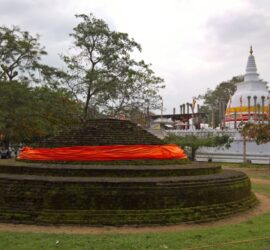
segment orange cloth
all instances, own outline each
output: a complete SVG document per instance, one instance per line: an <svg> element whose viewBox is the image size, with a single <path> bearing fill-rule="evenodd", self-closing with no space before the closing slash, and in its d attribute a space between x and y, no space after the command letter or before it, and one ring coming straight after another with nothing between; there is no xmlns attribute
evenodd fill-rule
<svg viewBox="0 0 270 250"><path fill-rule="evenodd" d="M75 146L71 147L51 148L36 148L24 147L21 152L18 159L35 161L102 161L123 160L156 159L182 159L187 158L184 152L181 148L176 145L171 144L169 145L121 145L99 146Z"/></svg>

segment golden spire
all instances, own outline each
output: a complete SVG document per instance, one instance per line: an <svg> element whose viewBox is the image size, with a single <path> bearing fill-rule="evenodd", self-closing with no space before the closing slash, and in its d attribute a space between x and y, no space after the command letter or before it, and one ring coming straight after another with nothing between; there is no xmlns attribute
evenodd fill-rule
<svg viewBox="0 0 270 250"><path fill-rule="evenodd" d="M250 47L250 52L251 56L253 54L253 50L251 45Z"/></svg>

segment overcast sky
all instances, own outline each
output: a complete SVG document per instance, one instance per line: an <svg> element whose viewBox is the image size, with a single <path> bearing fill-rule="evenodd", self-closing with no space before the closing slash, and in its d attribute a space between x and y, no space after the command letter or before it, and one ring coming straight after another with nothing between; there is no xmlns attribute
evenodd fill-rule
<svg viewBox="0 0 270 250"><path fill-rule="evenodd" d="M218 83L244 73L248 55L249 47L252 43L259 74L262 79L270 82L270 1L265 0L135 0L19 0L0 0L0 24L8 26L17 25L33 34L41 34L41 42L49 53L43 61L54 66L62 67L58 54L67 52L72 42L69 36L77 22L75 14L87 14L92 13L98 18L104 19L114 30L128 33L133 38L142 45L141 58L151 64L156 74L165 79L166 89L161 92L164 101L165 113L171 113L174 106L179 113L179 105L185 102L191 102L192 97L206 92L207 88L214 89Z"/></svg>

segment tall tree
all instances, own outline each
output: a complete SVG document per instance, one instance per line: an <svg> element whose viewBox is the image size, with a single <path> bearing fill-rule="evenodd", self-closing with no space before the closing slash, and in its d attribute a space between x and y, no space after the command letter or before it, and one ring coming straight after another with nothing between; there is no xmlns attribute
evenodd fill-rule
<svg viewBox="0 0 270 250"><path fill-rule="evenodd" d="M216 124L218 124L220 113L220 107L222 102L224 108L224 110L230 98L235 92L236 90L236 84L243 81L243 76L239 75L241 76L236 76L231 79L227 81L222 82L213 90L208 89L206 93L204 95L200 95L198 98L204 101L204 103L201 107L201 112L208 114L208 122Z"/></svg>
<svg viewBox="0 0 270 250"><path fill-rule="evenodd" d="M78 99L82 98L84 102L84 112L83 119L89 119L90 110L98 110L105 113L117 113L122 112L126 113L132 106L140 107L147 99L151 105L157 104L158 96L158 90L163 87L161 78L155 76L149 65L142 61L137 61L131 58L131 54L135 51L141 51L141 46L133 39L129 38L128 34L110 30L109 27L103 20L95 18L92 14L88 15L75 15L82 20L74 29L74 31L71 35L74 39L74 47L70 50L71 55L64 55L62 57L68 68L66 80L69 88Z"/></svg>
<svg viewBox="0 0 270 250"><path fill-rule="evenodd" d="M0 81L12 81L16 79L24 80L35 79L35 71L39 64L42 55L46 55L47 54L43 47L42 48L39 42L39 36L34 36L30 35L28 31L21 31L19 27L15 27L10 28L2 26L0 29Z"/></svg>

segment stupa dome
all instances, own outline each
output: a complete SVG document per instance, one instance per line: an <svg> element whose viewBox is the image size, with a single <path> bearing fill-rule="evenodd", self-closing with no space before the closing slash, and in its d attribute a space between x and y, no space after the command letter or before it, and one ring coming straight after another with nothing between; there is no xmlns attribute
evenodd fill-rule
<svg viewBox="0 0 270 250"><path fill-rule="evenodd" d="M171 144L167 144L163 141L152 134L133 123L127 120L105 119L96 119L87 121L83 124L64 130L57 135L37 142L29 147L23 148L19 155L18 159L36 162L38 161L73 162L90 162L134 160L177 160L187 158L184 152L179 146Z"/></svg>
<svg viewBox="0 0 270 250"><path fill-rule="evenodd" d="M246 72L244 76L244 81L237 84L237 89L233 96L232 96L227 105L225 119L225 126L231 128L235 127L235 119L237 127L241 123L249 121L260 122L265 122L268 120L269 92L268 88L267 83L259 79L259 75L257 72L257 68L253 51L251 46L246 68Z"/></svg>

